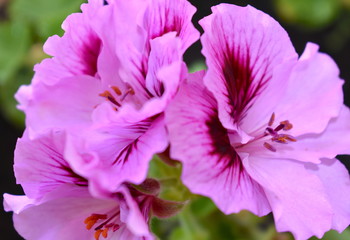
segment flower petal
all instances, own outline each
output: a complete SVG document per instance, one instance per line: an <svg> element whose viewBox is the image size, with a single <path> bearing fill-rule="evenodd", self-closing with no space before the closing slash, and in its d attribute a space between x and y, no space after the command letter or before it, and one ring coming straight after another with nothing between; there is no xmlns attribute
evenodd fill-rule
<svg viewBox="0 0 350 240"><path fill-rule="evenodd" d="M73 131L73 130L82 129L91 123L91 115L96 105L104 100L98 95L102 92L99 80L89 76L79 76L59 80L60 81L53 85L48 85L40 83L27 87L21 88L15 97L21 102L20 110L21 109L26 113L26 125L30 127L30 136L37 134L51 128L68 128Z"/></svg>
<svg viewBox="0 0 350 240"><path fill-rule="evenodd" d="M15 162L14 167L17 183L21 184L28 197L36 199L39 199L49 192L61 185L67 183L75 184L79 186L87 186L87 180L78 175L71 169L69 165L63 157L65 141L65 134L62 132L55 131L57 132L50 132L33 140L28 139L26 132L23 137L17 141L15 153Z"/></svg>
<svg viewBox="0 0 350 240"><path fill-rule="evenodd" d="M126 181L137 184L143 182L146 178L149 162L154 154L164 151L168 144L162 115L146 119L134 119L140 117L138 113L131 113L123 118L117 115L112 119L107 120L101 126L87 131L87 135L81 136L77 138L72 138L68 142L65 156L76 172L87 178L91 181L93 194L99 195L108 192L115 192L119 185Z"/></svg>
<svg viewBox="0 0 350 240"><path fill-rule="evenodd" d="M202 37L203 53L206 58L208 68L208 72L203 82L213 94L218 102L219 117L224 127L233 130L238 130L237 123L248 134L261 125L263 119L267 122L273 111L286 89L287 81L290 70L296 61L297 55L286 32L274 19L250 6L242 7L225 4L221 4L212 8L213 14L205 18L200 22L205 32Z"/></svg>
<svg viewBox="0 0 350 240"><path fill-rule="evenodd" d="M308 43L304 52L293 70L284 98L275 110L276 118L277 122L288 119L293 125L293 129L289 130L291 135L296 136L307 133L321 133L326 127L331 118L337 117L343 102L343 95L342 86L344 81L339 78L339 70L336 64L328 55L318 52L318 46L314 44Z"/></svg>
<svg viewBox="0 0 350 240"><path fill-rule="evenodd" d="M226 130L220 123L216 110L216 102L210 92L206 90L202 82L204 72L199 72L190 76L180 89L178 94L166 112L166 119L171 145L171 158L179 160L183 163L183 170L182 179L192 192L210 197L224 213L228 213L239 212L240 210L247 209L259 215L266 215L270 210L269 205L261 188L246 172L243 168L240 157L231 146Z"/></svg>
<svg viewBox="0 0 350 240"><path fill-rule="evenodd" d="M84 239L93 239L93 231L88 231L83 221L93 213L103 213L119 205L115 201L96 199L92 198L88 193L87 188L65 186L64 189L57 189L49 194L40 202L38 202L34 205L28 206L21 211L14 214L14 224L17 231L26 239L35 239L39 240L56 239L65 239L69 240ZM18 196L20 199L22 196Z"/></svg>
<svg viewBox="0 0 350 240"><path fill-rule="evenodd" d="M276 152L272 152L263 147L263 140L250 143L240 149L243 152L248 153L252 156L265 158L276 159L280 158L297 160L305 162L320 163L322 158L333 158L340 154L350 154L349 141L350 143L350 112L349 108L343 105L338 117L331 120L325 130L320 134L305 134L298 137L296 142L291 142L288 144L284 144L272 142L271 143L276 150Z"/></svg>
<svg viewBox="0 0 350 240"><path fill-rule="evenodd" d="M191 20L196 10L197 9L188 2L189 1L183 0L174 1L170 0L151 0L149 5L145 13L143 22L143 26L148 32L148 38L151 39L161 36L169 32L176 32L176 35L181 39L182 49L182 53L196 41L197 41L199 37L199 33L192 24Z"/></svg>
<svg viewBox="0 0 350 240"><path fill-rule="evenodd" d="M334 215L332 229L336 229L337 231L342 232L349 225L350 219L350 209L349 205L350 199L350 185L349 172L345 167L339 160L335 159L322 159L322 163L317 165L309 164L307 168L311 173L317 175L323 183L325 190L331 203Z"/></svg>
<svg viewBox="0 0 350 240"><path fill-rule="evenodd" d="M282 159L270 159L253 157L249 157L243 161L245 169L251 177L263 187L269 202L271 206L275 221L277 231L291 231L297 240L306 239L314 235L320 238L324 233L330 229L332 225L333 211L322 183L318 177L306 170L304 164L299 162Z"/></svg>

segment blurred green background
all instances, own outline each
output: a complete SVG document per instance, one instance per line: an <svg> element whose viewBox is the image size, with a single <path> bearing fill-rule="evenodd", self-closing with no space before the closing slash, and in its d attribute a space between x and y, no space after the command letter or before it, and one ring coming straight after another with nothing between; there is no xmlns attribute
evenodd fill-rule
<svg viewBox="0 0 350 240"><path fill-rule="evenodd" d="M82 0L0 0L0 150L1 166L0 181L1 193L8 192L14 194L22 194L21 188L16 185L12 170L13 155L16 139L21 136L24 126L24 115L16 109L13 95L21 84L29 84L33 75L33 66L47 57L42 50L43 44L48 37L55 34L62 35L61 24L68 14L79 11ZM170 167L157 159L153 159L151 166L150 176L160 179L166 188L162 193L162 197L173 200L183 200L185 196L191 196L192 201L178 216L165 220L153 219L151 223L152 230L162 239L177 240L207 240L211 239L226 240L286 240L293 239L289 233L276 233L273 224L272 216L259 218L247 212L226 216L219 212L209 199L190 195L188 191L178 180L181 171L180 166ZM199 9L194 18L194 22L209 14L211 6L224 2L242 5L250 4L262 10L277 19L288 32L298 52L301 53L307 41L315 42L319 44L322 51L331 55L339 65L342 79L350 80L350 0L307 0L223 1L192 1L190 2ZM21 239L14 230L11 219L11 214L1 211L0 218L1 225L0 232L1 239L8 240L14 240ZM203 58L200 53L200 43L196 43L185 55L185 60L192 71L203 68ZM350 240L350 230L346 230L342 235L332 231L327 233L323 239L330 240ZM349 107L350 101L349 81L344 85L345 97L345 102ZM349 157L340 156L341 160L349 167ZM201 30L197 23L197 28Z"/></svg>

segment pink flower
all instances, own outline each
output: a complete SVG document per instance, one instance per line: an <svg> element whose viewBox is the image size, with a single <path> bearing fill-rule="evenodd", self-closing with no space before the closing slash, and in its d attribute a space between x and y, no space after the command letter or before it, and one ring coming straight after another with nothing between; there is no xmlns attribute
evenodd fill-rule
<svg viewBox="0 0 350 240"><path fill-rule="evenodd" d="M65 143L65 133L58 131L53 131L41 136L31 141L26 134L18 141L15 153L15 163L14 167L17 181L23 188L26 195L22 196L4 195L4 201L5 211L14 211L14 223L17 230L25 239L34 240L65 239L69 240L84 239L123 239L127 240L134 239L154 239L148 228L148 224L151 214L161 218L172 216L182 208L183 203L167 201L157 198L161 187L156 180L148 179L137 187L127 183L120 185L116 191L103 198L97 198L88 191L88 181L74 172L63 156L63 147Z"/></svg>
<svg viewBox="0 0 350 240"><path fill-rule="evenodd" d="M82 6L83 12L69 17L63 25L66 31L63 37L52 37L45 45L46 51L55 57L44 61L36 67L36 73L31 85L21 88L16 96L20 103L19 108L25 112L29 138L35 138L48 129L64 129L69 133L65 157L78 174L89 179L95 192L115 192L121 183L127 181L138 184L146 178L149 161L154 154L165 150L168 141L163 118L163 111L176 93L180 82L184 77L186 68L182 60L183 53L198 37L198 32L190 22L195 10L187 1L153 0L133 0L129 1L115 0L108 1L109 5L103 5L103 0L92 0Z"/></svg>
<svg viewBox="0 0 350 240"><path fill-rule="evenodd" d="M166 112L166 118L171 144L171 156L183 162L183 172L182 179L192 192L210 197L225 214L235 213L245 209L260 216L265 215L272 211L278 231L291 231L297 239L306 239L313 235L320 237L329 229L344 230L350 222L350 187L349 174L343 165L334 157L338 154L349 154L350 138L350 111L343 104L342 83L337 66L329 56L318 52L318 46L309 43L299 60L286 33L277 22L267 15L249 6L244 7L222 4L213 8L213 14L205 18L200 22L205 32L202 37L203 53L207 60L208 71L196 73L183 83L178 94Z"/></svg>
<svg viewBox="0 0 350 240"><path fill-rule="evenodd" d="M26 239L98 239L102 238L111 239L154 239L148 228L148 222L153 201L153 196L139 193L130 194L132 189L126 185L121 185L116 192L105 198L96 198L88 192L88 181L74 172L64 158L62 152L65 139L65 134L61 132L51 132L34 140L30 140L26 135L18 141L15 154L15 162L14 166L17 182L21 184L27 196L16 196L5 194L4 199L5 211L14 211L14 223L17 231Z"/></svg>

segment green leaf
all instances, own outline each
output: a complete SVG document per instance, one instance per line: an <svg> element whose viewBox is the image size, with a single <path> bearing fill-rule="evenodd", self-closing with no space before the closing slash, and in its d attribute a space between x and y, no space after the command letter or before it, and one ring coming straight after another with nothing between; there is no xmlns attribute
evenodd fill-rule
<svg viewBox="0 0 350 240"><path fill-rule="evenodd" d="M335 19L341 8L341 0L275 0L275 4L277 11L281 18L288 22L296 24L304 28L313 29L317 29L325 27Z"/></svg>
<svg viewBox="0 0 350 240"><path fill-rule="evenodd" d="M23 63L30 44L30 33L26 24L16 21L14 22L1 22L0 25L0 84L5 84L6 81L13 76Z"/></svg>
<svg viewBox="0 0 350 240"><path fill-rule="evenodd" d="M345 229L341 234L336 231L332 230L328 232L323 236L322 240L349 240L350 238L350 229ZM314 237L309 240L316 240L319 238Z"/></svg>
<svg viewBox="0 0 350 240"><path fill-rule="evenodd" d="M24 127L24 114L16 108L17 102L14 98L14 95L18 89L19 86L25 84L29 84L33 74L32 70L27 68L21 68L16 74L4 84L0 84L0 106L4 116L15 126L22 128Z"/></svg>
<svg viewBox="0 0 350 240"><path fill-rule="evenodd" d="M10 11L10 15L13 19L17 18L23 21L29 22L33 25L41 39L44 40L48 37L55 34L59 34L63 32L60 27L64 19L71 13L79 11L79 6L86 1L80 0L56 0L52 1L44 0L17 0L12 2L11 1Z"/></svg>
<svg viewBox="0 0 350 240"><path fill-rule="evenodd" d="M201 60L197 60L199 61L196 61L190 64L188 67L190 73L196 72L204 69L207 69L205 62Z"/></svg>

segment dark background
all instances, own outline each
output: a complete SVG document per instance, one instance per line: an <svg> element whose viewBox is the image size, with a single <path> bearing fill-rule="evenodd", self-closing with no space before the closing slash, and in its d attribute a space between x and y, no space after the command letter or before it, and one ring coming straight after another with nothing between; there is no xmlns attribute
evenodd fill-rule
<svg viewBox="0 0 350 240"><path fill-rule="evenodd" d="M270 15L279 21L289 34L292 41L298 53L301 54L305 46L308 41L316 43L320 45L320 51L325 52L332 56L337 63L340 69L342 78L346 80L350 80L350 38L346 36L350 33L338 26L345 25L350 29L350 25L345 22L350 20L349 10L341 10L335 18L326 26L316 29L306 28L301 25L289 21L285 21L278 15L273 1L209 1L200 0L196 1L189 1L199 9L193 18L195 23L203 17L210 14L210 6L225 2L241 5L250 4ZM23 194L21 187L15 184L15 180L12 169L13 159L13 152L15 147L16 139L21 136L23 130L21 127L17 127L2 115L0 115L0 156L1 160L0 171L0 193ZM14 240L21 239L13 228L13 224L11 218L12 213L6 213L0 210L0 240ZM186 53L185 58L186 62L190 63L198 59L203 59L200 53L201 47L199 41ZM349 81L344 84L345 100L345 104L349 106L350 102ZM3 18L6 14L6 4L1 4L0 16ZM350 164L348 162L350 158L342 156L341 159L349 168ZM202 31L197 23L196 27ZM334 38L331 36L337 36Z"/></svg>

